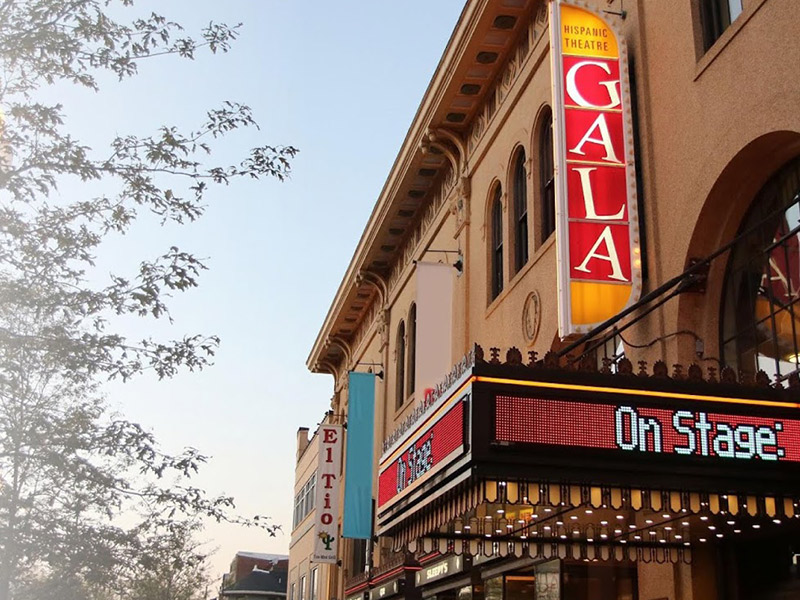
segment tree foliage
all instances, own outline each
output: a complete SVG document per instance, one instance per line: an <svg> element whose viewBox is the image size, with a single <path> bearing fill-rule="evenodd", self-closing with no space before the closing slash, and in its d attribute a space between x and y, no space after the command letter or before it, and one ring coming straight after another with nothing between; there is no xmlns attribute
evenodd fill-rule
<svg viewBox="0 0 800 600"><path fill-rule="evenodd" d="M237 129L258 127L248 106L231 101L208 111L205 120L190 131L166 124L148 135L116 134L106 148L91 148L67 132L68 117L60 104L46 103L41 92L50 86L73 85L99 91L105 72L122 79L136 75L141 63L166 54L193 60L198 52L227 53L240 28L212 22L194 37L162 15L130 16L133 0L0 0L0 279L0 600L63 584L62 597L104 590L136 551L154 552L154 540L166 541L164 527L187 543L193 527L178 528L182 516L235 520L230 497L210 497L187 481L207 458L192 448L174 456L163 452L154 437L141 426L109 413L100 385L105 378L129 378L148 370L167 378L182 369L200 369L210 364L219 340L211 334L191 333L174 340L125 337L116 326L119 317L169 318L169 296L196 287L205 264L190 252L172 245L154 257L144 257L132 273L113 273L104 281L93 270L99 247L109 236L125 234L142 215L153 214L163 223L188 223L202 216L207 189L240 178L288 178L295 147L265 145L252 149L235 165L214 162L215 142ZM60 192L68 182L70 190L85 189L86 193Z"/></svg>
<svg viewBox="0 0 800 600"><path fill-rule="evenodd" d="M237 129L257 126L248 106L232 102L208 111L206 121L190 132L166 125L147 137L129 134L115 136L107 150L95 151L65 132L63 107L37 101L37 91L47 84L69 82L90 88L98 87L98 72L110 71L122 79L136 74L140 62L166 53L192 58L200 48L226 53L239 28L212 23L203 30L200 38L180 37L182 27L156 14L124 24L109 18L107 0L6 0L0 4L0 104L3 110L0 228L0 300L9 312L32 315L47 324L34 333L22 332L5 322L0 327L0 342L5 348L32 347L54 354L77 376L92 376L101 373L127 378L145 369L153 369L160 377L174 375L178 367L203 368L219 342L214 336L189 335L177 340L129 339L109 330L109 317L116 315L168 317L167 294L195 287L204 263L190 253L172 246L153 259L143 261L135 274L114 274L105 285L91 287L87 282L87 272L94 263L98 247L109 233L126 233L141 211L150 211L165 221L181 223L197 219L204 211L204 196L210 184L226 184L238 177L285 179L295 148L264 145L253 149L237 164L209 164L214 140ZM115 192L103 196L64 199L55 192L64 179L104 183ZM122 0L114 4L131 5L133 0Z"/></svg>

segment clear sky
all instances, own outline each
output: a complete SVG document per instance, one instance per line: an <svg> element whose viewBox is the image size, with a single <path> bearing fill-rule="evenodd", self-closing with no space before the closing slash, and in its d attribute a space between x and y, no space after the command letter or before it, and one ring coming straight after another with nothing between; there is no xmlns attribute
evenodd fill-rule
<svg viewBox="0 0 800 600"><path fill-rule="evenodd" d="M171 452L191 445L214 457L195 481L210 492L235 495L242 515L269 514L284 530L272 539L259 531L212 524L205 535L218 550L213 560L213 576L221 575L237 550L289 553L296 428L314 428L329 405L333 387L331 376L310 374L304 364L369 215L464 4L464 0L225 0L137 0L138 9L158 11L194 32L212 20L245 24L231 53L214 56L202 52L194 63L168 57L141 64L139 76L121 83L109 78L100 94L57 90L70 117L67 125L85 142L98 146L116 134L148 134L161 124L199 125L207 110L228 99L250 104L262 130L231 136L218 157L224 163L262 143L295 145L300 149L290 182L239 182L210 194L206 216L190 226L161 228L146 220L123 239L108 242L98 260L101 273L133 268L135 258L152 258L174 244L208 259L210 270L203 274L199 288L176 297L172 305L174 323L143 321L124 325L136 336L147 331L166 337L198 332L219 334L223 341L215 366L201 373L187 373L161 383L149 376L108 387L109 399L122 414L151 428Z"/></svg>

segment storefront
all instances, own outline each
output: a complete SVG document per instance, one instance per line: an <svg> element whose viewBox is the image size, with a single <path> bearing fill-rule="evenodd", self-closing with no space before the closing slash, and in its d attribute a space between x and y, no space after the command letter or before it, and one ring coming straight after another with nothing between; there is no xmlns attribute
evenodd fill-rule
<svg viewBox="0 0 800 600"><path fill-rule="evenodd" d="M618 374L547 368L541 360L525 366L514 348L502 363L496 351L488 362L479 346L449 379L449 388L430 398L427 410L386 448L379 466L378 535L391 537L394 550L441 558L417 571L414 583L423 598L467 599L562 598L566 600L637 600L640 596L642 574L672 566L675 573L685 572L697 589L712 588L731 598L768 598L771 590L791 585L800 544L800 398L795 379L790 389L739 385L726 371L722 382L693 366L670 377L662 362L635 376L624 362Z"/></svg>

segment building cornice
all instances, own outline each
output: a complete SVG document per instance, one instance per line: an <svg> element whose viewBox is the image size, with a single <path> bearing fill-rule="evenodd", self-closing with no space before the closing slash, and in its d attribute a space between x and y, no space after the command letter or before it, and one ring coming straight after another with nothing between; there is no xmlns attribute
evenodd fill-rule
<svg viewBox="0 0 800 600"><path fill-rule="evenodd" d="M332 362L348 369L353 358L343 340L362 325L372 303L384 301L373 282L377 279L387 283L393 263L397 261L422 208L430 201L437 184L442 185L442 175L449 171L454 161L465 166L464 144L459 147L440 133L443 129L464 140L474 118L479 112L487 95L494 92L494 83L519 35L527 26L531 9L543 0L521 0L505 7L493 0L468 0L422 100L319 332L307 361L308 368L314 372L331 372ZM483 79L475 86L479 91L467 97L471 107L460 112L452 112L452 101L478 73ZM408 219L404 227L395 227L394 231L401 231L402 239L395 243L386 243L385 238L394 230L390 226L399 215ZM431 153L431 135L453 145L452 151ZM497 23L500 16L513 22L509 27ZM377 249L387 250L380 260L374 260ZM351 324L348 328L342 326L343 319Z"/></svg>

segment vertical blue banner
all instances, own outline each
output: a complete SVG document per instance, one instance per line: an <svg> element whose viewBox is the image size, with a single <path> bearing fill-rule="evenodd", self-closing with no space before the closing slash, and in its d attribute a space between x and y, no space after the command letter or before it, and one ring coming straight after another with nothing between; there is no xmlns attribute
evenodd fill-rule
<svg viewBox="0 0 800 600"><path fill-rule="evenodd" d="M375 378L375 374L349 372L349 393L348 404L344 508L342 536L346 538L359 539L369 539L372 534L372 504Z"/></svg>

